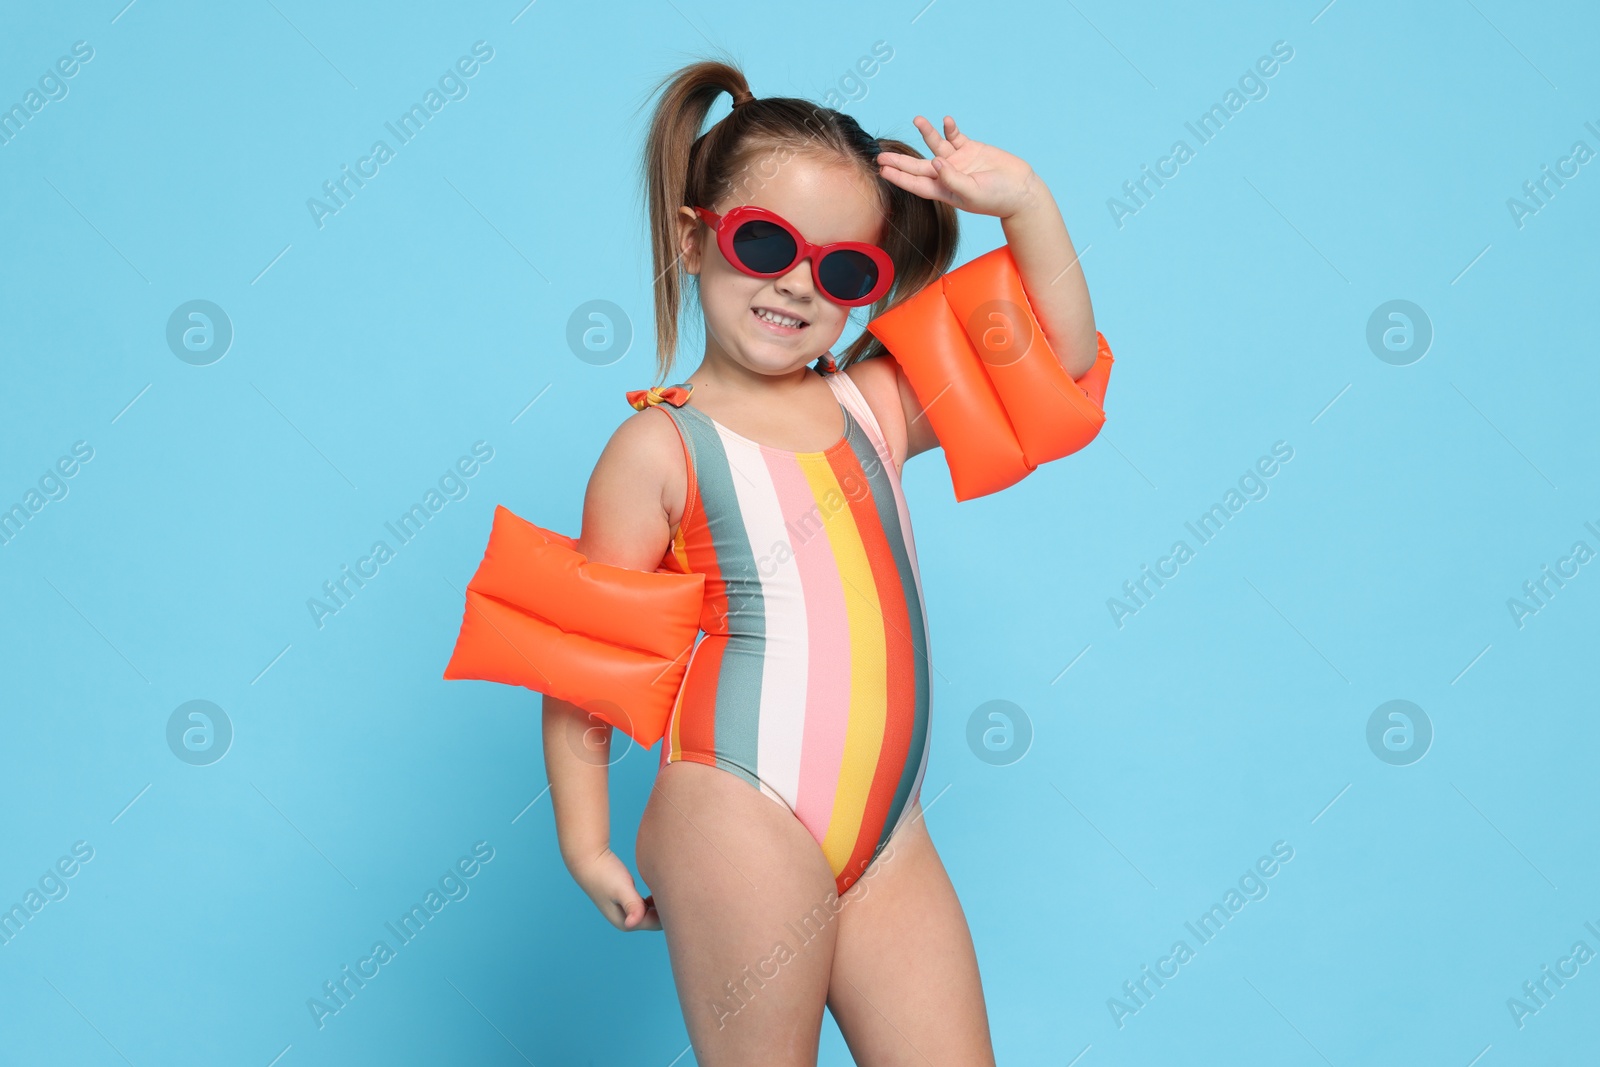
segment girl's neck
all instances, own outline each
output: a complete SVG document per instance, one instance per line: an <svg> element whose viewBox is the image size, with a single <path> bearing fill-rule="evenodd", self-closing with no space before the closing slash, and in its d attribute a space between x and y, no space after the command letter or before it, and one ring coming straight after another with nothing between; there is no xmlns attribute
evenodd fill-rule
<svg viewBox="0 0 1600 1067"><path fill-rule="evenodd" d="M768 400L779 399L793 391L806 388L811 374L810 363L803 364L791 371L775 374L763 373L751 370L720 354L708 349L699 365L685 380L720 397L735 397L759 395Z"/></svg>

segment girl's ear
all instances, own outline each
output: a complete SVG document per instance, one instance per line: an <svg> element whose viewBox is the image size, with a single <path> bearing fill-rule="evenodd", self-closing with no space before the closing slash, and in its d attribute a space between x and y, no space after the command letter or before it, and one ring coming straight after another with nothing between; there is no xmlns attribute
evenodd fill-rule
<svg viewBox="0 0 1600 1067"><path fill-rule="evenodd" d="M688 273L696 275L700 272L700 251L698 237L700 219L693 209L687 206L680 206L676 220L678 224L678 242L679 254Z"/></svg>

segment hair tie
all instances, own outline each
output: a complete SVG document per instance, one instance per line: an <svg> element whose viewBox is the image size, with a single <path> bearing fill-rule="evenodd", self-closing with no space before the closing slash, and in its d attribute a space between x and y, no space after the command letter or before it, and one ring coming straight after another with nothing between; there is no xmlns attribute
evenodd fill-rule
<svg viewBox="0 0 1600 1067"><path fill-rule="evenodd" d="M690 397L693 387L693 383L682 383L677 385L665 386L654 386L647 389L627 391L624 396L635 410L642 411L649 407L665 402L680 408Z"/></svg>
<svg viewBox="0 0 1600 1067"><path fill-rule="evenodd" d="M743 105L754 101L755 97L746 89L741 91L733 92L734 99L732 104L733 108L737 108Z"/></svg>

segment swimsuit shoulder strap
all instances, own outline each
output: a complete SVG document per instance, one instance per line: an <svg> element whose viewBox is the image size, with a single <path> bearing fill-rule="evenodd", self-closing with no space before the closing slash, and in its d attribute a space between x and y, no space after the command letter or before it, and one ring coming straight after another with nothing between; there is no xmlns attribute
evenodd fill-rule
<svg viewBox="0 0 1600 1067"><path fill-rule="evenodd" d="M864 429L871 444L885 462L891 462L892 454L889 449L880 424L864 395L848 373L840 372L827 377L828 383L834 390L841 403L858 424Z"/></svg>

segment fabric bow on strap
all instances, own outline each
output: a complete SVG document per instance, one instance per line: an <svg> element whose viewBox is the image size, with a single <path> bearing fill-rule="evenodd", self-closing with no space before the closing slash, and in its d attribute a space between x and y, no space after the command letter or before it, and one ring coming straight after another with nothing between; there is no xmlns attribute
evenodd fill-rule
<svg viewBox="0 0 1600 1067"><path fill-rule="evenodd" d="M662 387L658 386L645 389L628 391L624 396L635 410L643 410L647 407L666 401L676 407L680 407L689 399L693 386L673 385Z"/></svg>

